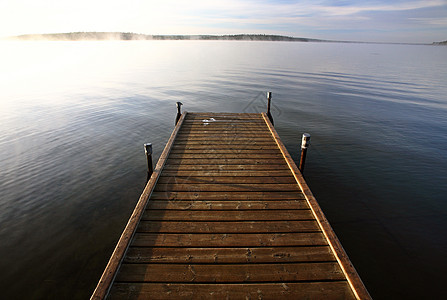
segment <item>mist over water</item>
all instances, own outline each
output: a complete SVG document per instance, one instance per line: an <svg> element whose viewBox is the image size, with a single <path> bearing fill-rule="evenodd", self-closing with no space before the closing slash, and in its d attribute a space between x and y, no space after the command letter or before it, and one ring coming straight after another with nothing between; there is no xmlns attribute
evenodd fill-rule
<svg viewBox="0 0 447 300"><path fill-rule="evenodd" d="M146 166L143 143L153 143L156 162L174 127L176 101L182 101L186 111L239 112L262 112L266 107L265 91L273 91L275 128L294 159L298 160L301 133L308 132L312 135L304 176L373 298L378 299L436 298L443 295L447 250L447 138L447 53L445 47L394 45L204 41L137 41L133 42L5 42L0 44L0 250L0 285L6 298L84 299L90 296L137 201L146 180Z"/></svg>

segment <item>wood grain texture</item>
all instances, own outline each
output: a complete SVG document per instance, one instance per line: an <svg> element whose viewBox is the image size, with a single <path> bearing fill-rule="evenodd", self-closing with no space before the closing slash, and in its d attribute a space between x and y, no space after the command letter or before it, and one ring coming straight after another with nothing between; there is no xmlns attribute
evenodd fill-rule
<svg viewBox="0 0 447 300"><path fill-rule="evenodd" d="M215 221L164 221L142 221L141 220L136 232L145 233L277 233L300 232L320 232L320 229L316 221L311 220L291 221L287 220L275 221L231 221L227 222Z"/></svg>
<svg viewBox="0 0 447 300"><path fill-rule="evenodd" d="M274 164L276 165L271 164L265 165L267 164L251 164L253 165L245 164L208 164L182 164L180 161L180 164L166 164L164 170L170 171L174 170L187 171L198 171L202 170L215 171L226 171L249 170L260 171L273 170L290 170L283 164Z"/></svg>
<svg viewBox="0 0 447 300"><path fill-rule="evenodd" d="M265 210L269 209L278 210L288 210L309 209L307 202L303 200L282 200L278 201L272 200L268 200L258 201L254 200L248 201L238 200L240 201L230 200L225 201L217 200L193 200L189 199L163 200L157 200L151 199L147 206L147 209L156 210L217 210L215 211L224 210Z"/></svg>
<svg viewBox="0 0 447 300"><path fill-rule="evenodd" d="M234 283L285 281L315 281L338 280L345 280L344 275L337 262L324 262L320 263L288 263L266 264L223 264L219 265L195 264L122 264L120 273L117 276L117 281L130 282L169 282L173 283L180 282L194 282L198 283L202 282L215 283L229 282Z"/></svg>
<svg viewBox="0 0 447 300"><path fill-rule="evenodd" d="M288 246L324 246L328 245L326 240L323 234L318 232L312 232L308 233L233 233L213 234L205 233L201 234L193 233L188 234L168 233L163 234L151 233L136 233L132 245L139 247L258 247L263 246L267 247Z"/></svg>
<svg viewBox="0 0 447 300"><path fill-rule="evenodd" d="M167 210L163 211L159 210L152 210L146 209L141 218L143 220L154 220L152 221L164 220L189 221L187 220L202 221L256 221L263 220L267 221L296 220L312 220L313 218L312 211L307 209L301 210L271 210L273 209L265 210L229 210L225 211L215 210Z"/></svg>
<svg viewBox="0 0 447 300"><path fill-rule="evenodd" d="M201 191L200 193L192 191L176 192L168 191L170 192L153 192L151 198L154 200L167 200L174 201L183 200L204 201L202 200L211 201L247 201L247 202L263 200L277 201L288 200L294 200L305 199L303 193L296 191L286 191L266 192L258 191L236 192L222 192L218 193Z"/></svg>
<svg viewBox="0 0 447 300"><path fill-rule="evenodd" d="M274 191L295 191L297 187L296 183L290 184L272 184L270 183L266 184L258 183L260 184L252 183L232 183L210 184L195 183L189 184L178 184L173 180L172 182L164 184L160 184L155 187L154 191L160 192L178 192L182 191L199 192L204 192L208 191L215 192L234 192L267 191L265 192Z"/></svg>
<svg viewBox="0 0 447 300"><path fill-rule="evenodd" d="M193 284L189 283L185 284L161 283L119 283L114 286L110 299L212 299L305 299L346 300L355 299L349 286L346 281L333 281L331 282L296 282L262 283L250 284L246 283L238 284Z"/></svg>
<svg viewBox="0 0 447 300"><path fill-rule="evenodd" d="M273 149L266 149L262 150L258 149L218 149L213 148L209 149L182 149L174 148L171 152L171 154L214 154L218 155L223 154L254 154L252 155L261 154L279 154L281 155L282 153L276 149L272 148Z"/></svg>
<svg viewBox="0 0 447 300"><path fill-rule="evenodd" d="M224 159L242 159L247 160L252 158L269 159L269 160L274 159L282 159L281 154L275 153L264 153L260 152L256 153L233 153L202 153L201 154L195 153L173 153L170 155L170 159L198 159L202 160L207 159L217 159L215 158Z"/></svg>
<svg viewBox="0 0 447 300"><path fill-rule="evenodd" d="M240 184L296 184L295 180L290 175L282 176L220 176L211 176L176 176L175 177L169 176L161 176L158 181L158 184L173 184L171 183L180 184L232 184L230 183Z"/></svg>
<svg viewBox="0 0 447 300"><path fill-rule="evenodd" d="M216 264L227 263L249 263L304 262L336 262L335 258L329 246L316 246L312 247L262 247L240 248L167 248L145 247L130 247L125 260L126 263L184 263L186 262L194 264L201 263L212 263Z"/></svg>
<svg viewBox="0 0 447 300"><path fill-rule="evenodd" d="M226 143L221 145L211 144L213 143L207 144L203 144L198 143L198 144L189 143L177 144L173 146L173 150L187 150L220 151L222 150L234 153L238 153L247 150L253 150L257 151L268 150L277 150L276 146L269 143L259 143L253 142L249 144L245 143L237 144L230 144Z"/></svg>
<svg viewBox="0 0 447 300"><path fill-rule="evenodd" d="M151 187L150 197L140 215L129 246L124 254L112 288L108 295L110 299L133 298L170 299L183 298L227 298L348 299L369 299L367 293L356 290L358 282L340 250L335 237L305 182L265 114L217 113L185 113L166 152L162 154L163 163L156 176L156 183Z"/></svg>
<svg viewBox="0 0 447 300"><path fill-rule="evenodd" d="M279 165L283 165L283 158L250 158L246 159L242 158L243 159L231 158L225 158L215 157L217 158L197 159L169 159L166 165L213 165L217 166L222 165L264 165ZM215 170L220 167L214 167Z"/></svg>
<svg viewBox="0 0 447 300"><path fill-rule="evenodd" d="M221 177L219 176L226 177L268 177L291 176L290 171L286 170L226 170L228 171L222 170L210 169L212 170L192 170L188 171L184 170L165 170L162 172L162 176L189 177L189 176L196 177L200 176Z"/></svg>

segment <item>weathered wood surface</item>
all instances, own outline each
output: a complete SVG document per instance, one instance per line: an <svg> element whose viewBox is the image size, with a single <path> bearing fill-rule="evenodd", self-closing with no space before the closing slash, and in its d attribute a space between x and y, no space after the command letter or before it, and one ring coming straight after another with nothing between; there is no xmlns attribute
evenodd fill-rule
<svg viewBox="0 0 447 300"><path fill-rule="evenodd" d="M339 299L368 299L369 295L361 282L303 179L265 115L257 114L205 113L184 113L165 151L160 168L156 168L149 191L145 191L146 202L138 213L139 222L132 222L132 240L120 246L127 249L126 254L112 261L122 261L117 272L110 275L114 284L104 288L110 299L134 299L139 298L162 299L191 298L238 298Z"/></svg>
<svg viewBox="0 0 447 300"><path fill-rule="evenodd" d="M172 283L116 283L113 288L110 299L212 299L326 299L352 299L352 292L344 281L331 281L329 282L300 282L266 283L217 284L217 283L208 284Z"/></svg>
<svg viewBox="0 0 447 300"><path fill-rule="evenodd" d="M310 247L262 247L240 248L162 248L134 247L130 248L124 262L131 263L183 263L186 261L192 263L259 263L292 262L296 263L301 262L321 261L332 262L336 261L329 246L314 246Z"/></svg>

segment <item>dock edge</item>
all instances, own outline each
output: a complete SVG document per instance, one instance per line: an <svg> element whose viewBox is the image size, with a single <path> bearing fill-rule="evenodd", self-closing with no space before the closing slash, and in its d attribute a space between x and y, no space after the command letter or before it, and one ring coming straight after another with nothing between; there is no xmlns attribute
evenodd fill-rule
<svg viewBox="0 0 447 300"><path fill-rule="evenodd" d="M310 208L330 246L342 270L345 275L350 286L354 294L357 299L372 299L370 295L354 267L345 251L319 205L316 199L313 195L304 178L287 150L265 112L263 112L262 115L273 137L289 167L295 179L302 191L307 201Z"/></svg>
<svg viewBox="0 0 447 300"><path fill-rule="evenodd" d="M103 299L107 296L111 288L112 284L127 250L134 235L138 224L149 201L148 201L163 169L170 152L175 139L185 119L187 112L184 112L181 116L174 129L159 159L151 177L144 189L130 218L114 250L102 275L90 299L92 300Z"/></svg>

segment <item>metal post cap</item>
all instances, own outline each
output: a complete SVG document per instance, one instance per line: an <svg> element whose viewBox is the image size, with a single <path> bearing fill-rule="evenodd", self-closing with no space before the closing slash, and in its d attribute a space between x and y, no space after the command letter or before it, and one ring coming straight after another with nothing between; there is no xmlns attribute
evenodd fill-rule
<svg viewBox="0 0 447 300"><path fill-rule="evenodd" d="M311 138L310 134L306 133L305 132L302 136L302 141L301 148L307 148L309 146L310 142L310 138Z"/></svg>
<svg viewBox="0 0 447 300"><path fill-rule="evenodd" d="M144 146L146 154L147 155L151 155L152 153L152 143L145 143Z"/></svg>
<svg viewBox="0 0 447 300"><path fill-rule="evenodd" d="M272 95L272 92L267 92L267 98L270 99L271 99Z"/></svg>

